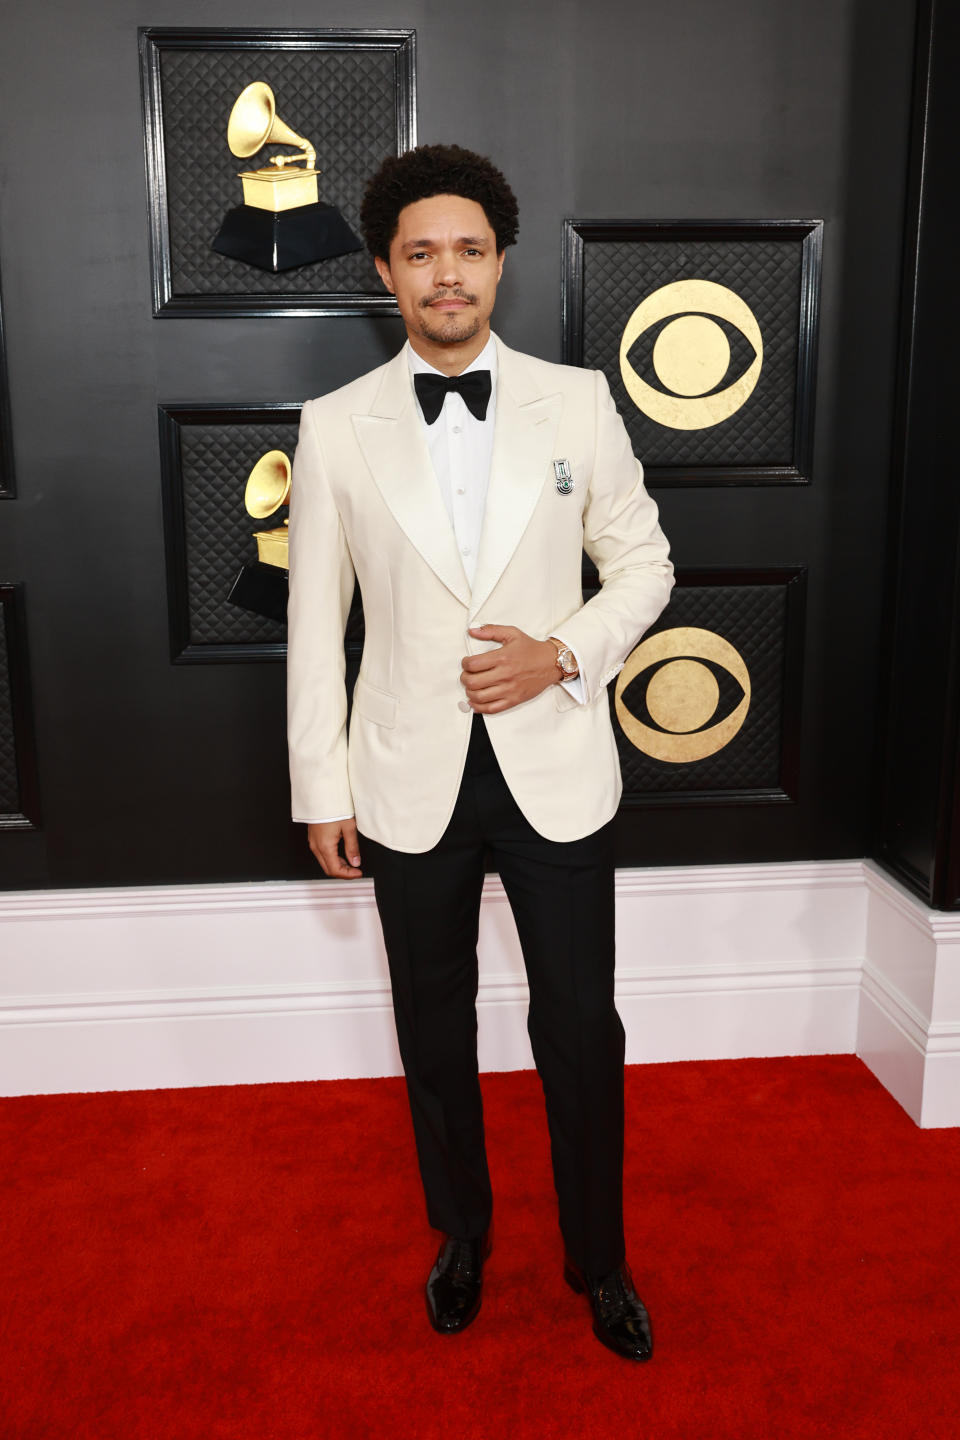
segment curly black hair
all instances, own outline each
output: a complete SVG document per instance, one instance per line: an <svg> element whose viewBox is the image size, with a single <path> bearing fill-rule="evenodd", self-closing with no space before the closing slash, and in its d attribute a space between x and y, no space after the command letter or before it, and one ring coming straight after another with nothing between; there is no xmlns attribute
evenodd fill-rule
<svg viewBox="0 0 960 1440"><path fill-rule="evenodd" d="M373 257L388 260L390 244L397 231L400 212L410 204L439 194L450 194L473 200L481 205L495 234L498 252L517 241L518 209L516 198L504 176L489 159L457 145L425 145L414 148L399 156L388 156L368 183L360 211L360 219L367 247Z"/></svg>

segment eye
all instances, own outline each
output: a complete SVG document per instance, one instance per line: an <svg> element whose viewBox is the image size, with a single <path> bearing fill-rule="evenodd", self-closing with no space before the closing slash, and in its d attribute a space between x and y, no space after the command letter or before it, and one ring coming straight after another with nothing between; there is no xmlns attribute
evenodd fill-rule
<svg viewBox="0 0 960 1440"><path fill-rule="evenodd" d="M614 696L616 715L625 734L641 752L669 763L690 763L718 752L736 736L745 721L752 695L748 669L738 651L718 634L700 628L680 627L648 637L631 653L618 678Z"/></svg>
<svg viewBox="0 0 960 1440"><path fill-rule="evenodd" d="M688 279L667 284L650 294L635 308L624 329L620 347L620 368L625 387L637 407L651 419L670 428L684 430L708 428L730 417L748 400L757 382L763 362L763 342L757 321L746 302L728 288L711 281Z"/></svg>

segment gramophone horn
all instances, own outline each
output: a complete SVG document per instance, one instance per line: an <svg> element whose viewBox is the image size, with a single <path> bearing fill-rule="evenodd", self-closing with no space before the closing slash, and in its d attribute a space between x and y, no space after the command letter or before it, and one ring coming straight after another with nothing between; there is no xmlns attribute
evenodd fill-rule
<svg viewBox="0 0 960 1440"><path fill-rule="evenodd" d="M244 89L235 102L229 118L227 136L229 148L234 155L243 158L250 157L268 143L289 144L316 156L312 146L277 116L274 92L266 82L253 82ZM308 158L308 165L314 162Z"/></svg>
<svg viewBox="0 0 960 1440"><path fill-rule="evenodd" d="M288 500L291 483L291 464L286 454L278 450L273 450L263 455L254 466L248 477L245 492L245 504L247 512L256 519L267 518Z"/></svg>

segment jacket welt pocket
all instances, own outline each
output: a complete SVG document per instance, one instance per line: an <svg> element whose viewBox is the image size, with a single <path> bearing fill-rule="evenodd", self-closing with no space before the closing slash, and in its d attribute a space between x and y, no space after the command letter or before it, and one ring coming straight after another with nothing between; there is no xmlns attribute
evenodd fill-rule
<svg viewBox="0 0 960 1440"><path fill-rule="evenodd" d="M365 719L385 728L394 728L396 721L396 714L398 703L397 697L373 686L365 680L358 678L355 685L353 701L354 710Z"/></svg>
<svg viewBox="0 0 960 1440"><path fill-rule="evenodd" d="M588 709L596 705L607 696L606 689L602 689L591 699L584 701L577 700L562 684L555 684L553 688L555 696L556 709L561 712L573 709Z"/></svg>
<svg viewBox="0 0 960 1440"><path fill-rule="evenodd" d="M582 708L582 703L569 693L563 685L558 683L553 686L556 709L562 713L567 710Z"/></svg>

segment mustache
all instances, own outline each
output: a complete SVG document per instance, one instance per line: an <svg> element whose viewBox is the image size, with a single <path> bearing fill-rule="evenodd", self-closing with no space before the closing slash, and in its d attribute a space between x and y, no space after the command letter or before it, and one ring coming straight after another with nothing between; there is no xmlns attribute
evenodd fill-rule
<svg viewBox="0 0 960 1440"><path fill-rule="evenodd" d="M469 304L477 304L477 296L459 287L449 289L439 289L433 294L424 298L420 302L420 308L427 308L436 301L454 298L462 300Z"/></svg>

